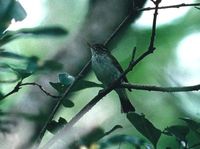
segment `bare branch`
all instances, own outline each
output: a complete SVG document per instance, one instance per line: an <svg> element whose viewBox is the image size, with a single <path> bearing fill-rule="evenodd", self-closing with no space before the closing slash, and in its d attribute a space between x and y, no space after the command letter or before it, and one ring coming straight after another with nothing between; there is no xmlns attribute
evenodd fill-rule
<svg viewBox="0 0 200 149"><path fill-rule="evenodd" d="M38 84L34 82L30 83L23 83L19 86L35 86L39 87L41 91L45 93L46 95L51 97L54 98L58 98L62 97L60 96L53 95L45 90L42 86L43 85Z"/></svg>
<svg viewBox="0 0 200 149"><path fill-rule="evenodd" d="M172 5L166 6L158 7L158 9L167 9L174 8L187 7L196 6L200 6L200 3L195 3L187 4L183 3L181 4ZM140 12L141 11L145 11L154 10L157 8L155 7L149 7L145 8L141 8L136 10Z"/></svg>
<svg viewBox="0 0 200 149"><path fill-rule="evenodd" d="M37 144L39 145L41 141L42 137L43 137L46 130L46 128L48 124L52 119L60 106L63 100L64 100L71 90L71 89L75 84L81 77L84 72L88 69L91 63L91 60L88 61L88 62L81 71L78 75L74 81L68 88L62 97L61 97L56 105L52 111L49 117L49 118L41 131L39 135L39 138L37 140ZM118 26L106 40L105 39L104 45L108 45L111 40L115 37L118 32L119 34L119 32L129 19L133 16L133 12L130 12L123 20ZM82 113L82 115L80 114L79 116L77 113L77 118L75 115L74 119L71 120L73 125L73 121L75 122L79 120L86 112L82 112L85 111L84 108L78 113ZM85 107L85 109L90 109L90 107L92 107L97 103L99 99L97 101L93 100L95 101L91 103L88 103ZM89 105L89 108L86 106ZM101 99L103 96L100 98ZM135 49L136 51L136 48ZM93 106L90 106L91 105Z"/></svg>
<svg viewBox="0 0 200 149"><path fill-rule="evenodd" d="M122 25L123 27L125 23L131 18L132 14L132 13L133 12L129 13L119 25L114 31L106 40L104 43L104 46L108 45L109 43L116 35L122 27Z"/></svg>
<svg viewBox="0 0 200 149"><path fill-rule="evenodd" d="M13 94L17 92L21 89L20 86L22 82L22 80L20 80L13 89L13 90L8 93L1 98L1 100L2 100Z"/></svg>
<svg viewBox="0 0 200 149"><path fill-rule="evenodd" d="M22 86L35 86L39 87L41 91L45 93L46 95L51 97L54 98L60 98L60 96L53 95L45 90L41 85L33 82L31 83L22 83L23 80L22 80L18 82L12 91L11 91L2 97L1 100L2 100L13 94L17 92L21 89Z"/></svg>
<svg viewBox="0 0 200 149"><path fill-rule="evenodd" d="M123 83L119 86L131 89L139 90L152 91L167 92L183 92L198 91L200 90L200 84L189 86L173 87L161 87L153 85L142 85L127 83Z"/></svg>
<svg viewBox="0 0 200 149"><path fill-rule="evenodd" d="M131 61L127 69L122 73L120 77L116 80L109 86L102 91L97 94L99 95L97 95L84 107L62 128L55 136L53 136L50 140L43 148L49 148L57 139L62 138L69 129L78 121L90 110L105 96L109 93L115 88L117 87L120 82L120 81L126 74L132 70L135 65L139 63L142 59L153 52L154 48L151 47L154 47L154 39L156 38L152 36L155 36L156 26L158 7L159 3L156 3L156 9L155 9L152 33L149 49L145 52L135 61ZM135 49L136 51L136 48Z"/></svg>

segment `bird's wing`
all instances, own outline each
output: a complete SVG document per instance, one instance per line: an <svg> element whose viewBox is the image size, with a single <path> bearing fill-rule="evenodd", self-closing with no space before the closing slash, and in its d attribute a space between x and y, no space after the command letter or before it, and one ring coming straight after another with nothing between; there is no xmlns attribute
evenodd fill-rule
<svg viewBox="0 0 200 149"><path fill-rule="evenodd" d="M121 66L115 57L109 53L109 54L112 59L114 64L118 69L122 74L124 72ZM128 83L128 80L126 76L123 78L124 81Z"/></svg>

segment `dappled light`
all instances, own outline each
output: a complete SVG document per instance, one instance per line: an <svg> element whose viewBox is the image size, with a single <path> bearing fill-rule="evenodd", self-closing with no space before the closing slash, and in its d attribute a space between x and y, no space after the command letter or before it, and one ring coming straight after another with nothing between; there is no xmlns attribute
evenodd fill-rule
<svg viewBox="0 0 200 149"><path fill-rule="evenodd" d="M200 133L200 122L199 118L200 112L200 77L200 48L199 44L200 34L199 20L200 16L200 2L193 0L90 0L50 0L0 0L0 136L0 147L7 149L13 148L22 149L34 148L55 149L111 149L115 148L126 149L134 148L141 149L195 149L200 147L199 137Z"/></svg>

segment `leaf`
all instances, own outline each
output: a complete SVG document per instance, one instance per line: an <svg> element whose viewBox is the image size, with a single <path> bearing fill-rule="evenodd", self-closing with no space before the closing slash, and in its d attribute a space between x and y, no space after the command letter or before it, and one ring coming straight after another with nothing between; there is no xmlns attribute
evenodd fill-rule
<svg viewBox="0 0 200 149"><path fill-rule="evenodd" d="M99 87L103 87L103 86L102 84L98 84L93 82L84 80L79 80L81 81L78 81L72 89L71 91L73 92L81 90L86 88ZM65 90L69 87L70 83L69 85L62 84L65 82L64 78L60 78L62 81L62 83L58 82L57 83L49 82L51 86L55 89L60 93L61 93L61 94L65 92ZM68 84L67 80L66 83L67 84Z"/></svg>
<svg viewBox="0 0 200 149"><path fill-rule="evenodd" d="M140 138L128 135L117 135L104 139L97 144L99 144L101 149L103 149L116 145L123 143L128 143L134 146L134 147L138 147L138 148L142 146L145 146L146 148L147 149L151 149L151 145L146 142L144 141L146 140L140 139Z"/></svg>
<svg viewBox="0 0 200 149"><path fill-rule="evenodd" d="M10 24L13 19L16 21L20 21L24 19L26 17L26 13L24 9L18 1L14 0L1 0L0 3L0 21L1 19L0 24L0 34L4 32Z"/></svg>
<svg viewBox="0 0 200 149"><path fill-rule="evenodd" d="M13 4L13 0L8 0L4 1L6 0L1 0L0 3L0 20L3 20L3 17L6 17L6 12L8 11L9 7L11 4L12 2Z"/></svg>
<svg viewBox="0 0 200 149"><path fill-rule="evenodd" d="M189 118L181 118L181 120L185 121L190 129L194 131L194 132L200 136L200 123L193 120Z"/></svg>
<svg viewBox="0 0 200 149"><path fill-rule="evenodd" d="M15 20L16 21L21 21L25 19L27 15L26 11L24 9L18 1L15 1L12 9L10 13L11 15Z"/></svg>
<svg viewBox="0 0 200 149"><path fill-rule="evenodd" d="M3 52L1 52L0 50L0 57L10 58L15 59L26 59L26 57L21 55L10 52L1 51Z"/></svg>
<svg viewBox="0 0 200 149"><path fill-rule="evenodd" d="M53 134L54 134L66 124L67 124L67 122L64 118L60 117L57 123L55 120L53 120L48 124L47 129L47 130Z"/></svg>
<svg viewBox="0 0 200 149"><path fill-rule="evenodd" d="M74 107L74 103L70 100L68 99L64 99L62 103L64 107L65 107L69 108Z"/></svg>
<svg viewBox="0 0 200 149"><path fill-rule="evenodd" d="M25 34L40 35L55 36L59 36L66 35L68 32L64 29L60 27L37 27L35 28L27 28L19 30L15 33L20 34Z"/></svg>
<svg viewBox="0 0 200 149"><path fill-rule="evenodd" d="M19 78L24 79L32 75L32 73L24 69L20 69L12 68L10 69L14 70Z"/></svg>
<svg viewBox="0 0 200 149"><path fill-rule="evenodd" d="M103 88L103 85L102 84L98 84L94 82L84 80L80 80L80 82L79 80L73 88L72 91L78 91L83 89L95 87L99 87Z"/></svg>
<svg viewBox="0 0 200 149"><path fill-rule="evenodd" d="M60 63L56 61L52 60L51 60L44 61L44 64L38 68L41 70L45 69L53 71L57 71L62 69L63 67L64 66Z"/></svg>
<svg viewBox="0 0 200 149"><path fill-rule="evenodd" d="M1 91L0 93L0 100L2 100L4 96L4 95Z"/></svg>
<svg viewBox="0 0 200 149"><path fill-rule="evenodd" d="M0 39L0 46L1 46L11 41L20 37L28 36L32 35L37 36L35 35L39 36L43 35L48 36L59 36L66 35L67 33L67 31L59 27L40 27L36 28L31 28L23 29L16 31L6 31Z"/></svg>
<svg viewBox="0 0 200 149"><path fill-rule="evenodd" d="M29 72L34 73L38 68L38 62L39 58L35 56L33 56L29 58L28 61L27 68L25 69Z"/></svg>
<svg viewBox="0 0 200 149"><path fill-rule="evenodd" d="M102 128L98 127L96 128L94 128L89 132L88 133L81 136L80 137L78 140L76 140L69 145L68 148L71 149L78 149L80 148L80 144L81 145L88 147L92 144L93 144L99 140L104 134L104 130Z"/></svg>
<svg viewBox="0 0 200 149"><path fill-rule="evenodd" d="M109 135L115 131L115 130L123 128L121 125L115 125L112 129L106 132L105 133L103 137Z"/></svg>
<svg viewBox="0 0 200 149"><path fill-rule="evenodd" d="M60 93L62 93L60 94L64 93L67 88L68 87L60 83L57 83L49 82L51 86L55 89Z"/></svg>
<svg viewBox="0 0 200 149"><path fill-rule="evenodd" d="M66 86L68 86L73 82L75 78L72 76L66 73L61 73L60 75L59 73L59 77L58 75L60 83Z"/></svg>
<svg viewBox="0 0 200 149"><path fill-rule="evenodd" d="M168 127L163 131L166 132L170 135L175 136L177 140L181 141L185 141L186 140L186 136L187 136L189 132L189 128L187 126L179 125L176 125Z"/></svg>
<svg viewBox="0 0 200 149"><path fill-rule="evenodd" d="M161 130L157 129L148 119L146 119L144 115L140 115L136 113L128 113L127 116L128 119L138 131L150 141L154 146L156 148L157 143L161 135Z"/></svg>

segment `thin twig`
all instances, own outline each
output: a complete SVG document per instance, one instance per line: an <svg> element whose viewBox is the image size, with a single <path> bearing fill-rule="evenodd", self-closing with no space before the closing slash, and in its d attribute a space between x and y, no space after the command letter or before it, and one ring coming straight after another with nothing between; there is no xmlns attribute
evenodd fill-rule
<svg viewBox="0 0 200 149"><path fill-rule="evenodd" d="M173 87L162 87L151 85L140 85L128 83L122 83L120 86L124 88L132 89L137 90L153 91L162 92L183 92L198 91L200 90L200 84L189 86Z"/></svg>
<svg viewBox="0 0 200 149"><path fill-rule="evenodd" d="M43 85L38 84L34 82L30 83L23 83L19 86L21 87L22 86L35 86L39 87L41 91L45 93L46 95L51 97L54 98L60 98L61 96L52 95L52 94L45 90L42 86Z"/></svg>
<svg viewBox="0 0 200 149"><path fill-rule="evenodd" d="M23 80L20 80L16 85L13 90L8 93L1 98L1 100L2 100L13 94L17 92L21 89L22 86L35 86L39 87L41 91L45 93L46 95L51 97L54 98L60 98L60 96L53 95L45 90L41 85L34 82L30 83L22 83Z"/></svg>
<svg viewBox="0 0 200 149"><path fill-rule="evenodd" d="M163 9L176 8L185 7L196 6L200 6L200 3L195 3L187 4L183 3L181 4L172 5L166 6L158 7L158 9ZM155 7L146 7L148 8L143 8L137 9L138 12L145 11L154 10L157 8Z"/></svg>
<svg viewBox="0 0 200 149"><path fill-rule="evenodd" d="M112 84L100 92L84 107L63 127L57 134L53 136L47 144L45 144L43 148L49 148L57 139L62 138L71 127L78 121L90 110L105 96L109 93L115 88L117 87L120 82L120 81L126 74L132 70L134 66L138 64L142 59L153 52L154 48L150 49L152 47L154 47L154 37L151 37L150 44L149 49L140 56L137 60L133 61L131 61L127 69L122 73L118 79L113 82L112 83ZM152 36L155 36L156 29L156 25L157 15L158 9L155 9L152 33ZM157 3L156 8L158 8L159 3Z"/></svg>
<svg viewBox="0 0 200 149"><path fill-rule="evenodd" d="M132 52L131 62L132 61L136 60L135 59L136 52L136 48L135 46Z"/></svg>
<svg viewBox="0 0 200 149"><path fill-rule="evenodd" d="M2 100L15 93L19 91L20 88L21 90L20 86L22 82L22 80L20 80L13 89L13 90L8 93L2 97L1 96L1 100Z"/></svg>
<svg viewBox="0 0 200 149"><path fill-rule="evenodd" d="M108 44L116 35L119 31L124 25L131 17L132 16L132 12L130 12L123 20L114 31L113 33L112 31L112 33L106 40L103 45L105 46L108 45Z"/></svg>

